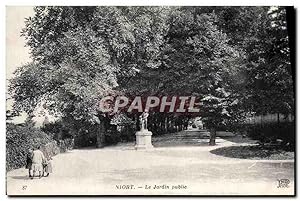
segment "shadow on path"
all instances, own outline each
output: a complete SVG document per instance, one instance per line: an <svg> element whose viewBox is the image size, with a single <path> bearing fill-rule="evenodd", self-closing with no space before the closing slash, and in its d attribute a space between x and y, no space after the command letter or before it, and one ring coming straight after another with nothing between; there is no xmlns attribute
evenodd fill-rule
<svg viewBox="0 0 300 201"><path fill-rule="evenodd" d="M226 157L232 158L249 159L253 159L257 160L261 159L274 160L293 160L294 158L294 152L288 152L280 149L265 147L260 146L256 145L251 145L247 146L234 146L218 148L210 151L210 153Z"/></svg>
<svg viewBox="0 0 300 201"><path fill-rule="evenodd" d="M241 135L237 135L233 137L219 137L221 138L228 141L236 143L240 144L239 143L255 144L257 143L257 140L253 140L247 137L242 137Z"/></svg>
<svg viewBox="0 0 300 201"><path fill-rule="evenodd" d="M8 176L13 179L24 180L30 180L32 179L28 177L30 176L25 175L27 176Z"/></svg>
<svg viewBox="0 0 300 201"><path fill-rule="evenodd" d="M180 131L182 132L172 133L166 134L158 136L153 136L152 139L153 146L158 147L171 147L190 146L208 146L209 138L210 137L204 136L200 133L202 132L192 131Z"/></svg>

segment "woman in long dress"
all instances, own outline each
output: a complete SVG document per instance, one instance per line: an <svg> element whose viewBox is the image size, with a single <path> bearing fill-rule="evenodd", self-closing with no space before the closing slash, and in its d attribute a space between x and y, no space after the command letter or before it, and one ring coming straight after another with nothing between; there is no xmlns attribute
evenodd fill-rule
<svg viewBox="0 0 300 201"><path fill-rule="evenodd" d="M32 164L33 176L35 176L35 173L38 172L39 172L39 177L40 179L43 175L43 162L45 159L43 152L40 150L40 146L39 145L38 149L34 150L33 153Z"/></svg>

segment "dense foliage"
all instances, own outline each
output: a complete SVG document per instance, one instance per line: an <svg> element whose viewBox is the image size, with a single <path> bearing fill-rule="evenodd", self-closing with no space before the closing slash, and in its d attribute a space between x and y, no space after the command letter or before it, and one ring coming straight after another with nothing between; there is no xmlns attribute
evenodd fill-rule
<svg viewBox="0 0 300 201"><path fill-rule="evenodd" d="M26 157L28 153L29 149L33 149L38 147L39 146L45 145L51 143L55 144L55 143L51 138L50 136L36 128L25 125L22 126L18 125L11 124L7 124L6 143L6 169L9 170L19 168L23 166L25 166L26 161Z"/></svg>
<svg viewBox="0 0 300 201"><path fill-rule="evenodd" d="M38 107L43 107L59 117L65 126L74 136L81 132L90 133L97 133L97 147L105 145L105 135L110 128L109 123L113 116L103 113L98 106L99 100L106 95L124 94L129 96L140 95L173 95L198 96L202 103L200 114L207 127L213 129L222 126L243 122L249 112L258 114L271 113L291 113L294 109L294 99L288 39L286 13L284 7L86 7L54 7L36 7L34 16L27 19L22 33L31 51L33 62L18 68L16 75L11 81L10 92L15 101L14 111L24 111L30 114ZM191 116L187 114L183 115L150 112L149 128L156 134L171 132L183 129ZM130 118L138 124L137 114L125 114Z"/></svg>

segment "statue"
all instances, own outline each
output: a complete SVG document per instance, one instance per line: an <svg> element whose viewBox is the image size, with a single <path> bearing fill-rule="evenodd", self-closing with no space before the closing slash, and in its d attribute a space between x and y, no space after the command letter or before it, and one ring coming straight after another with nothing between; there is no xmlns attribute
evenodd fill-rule
<svg viewBox="0 0 300 201"><path fill-rule="evenodd" d="M148 111L146 109L139 117L140 127L140 131L137 131L135 135L136 135L136 143L135 148L136 150L141 149L149 149L153 148L151 137L152 136L152 132L150 131L148 131L147 124L147 119L149 115Z"/></svg>
<svg viewBox="0 0 300 201"><path fill-rule="evenodd" d="M139 117L140 122L141 130L147 130L147 119L149 115L148 111L146 109Z"/></svg>

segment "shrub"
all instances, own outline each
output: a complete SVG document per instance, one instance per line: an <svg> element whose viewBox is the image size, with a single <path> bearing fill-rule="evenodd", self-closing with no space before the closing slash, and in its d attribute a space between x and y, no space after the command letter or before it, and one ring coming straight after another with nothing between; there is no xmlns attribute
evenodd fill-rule
<svg viewBox="0 0 300 201"><path fill-rule="evenodd" d="M114 125L110 126L107 130L105 134L105 144L108 145L112 145L116 144L121 141L121 136L120 132L117 131L116 126L112 126Z"/></svg>
<svg viewBox="0 0 300 201"><path fill-rule="evenodd" d="M61 140L58 141L58 145L60 152L67 152L65 151L70 150L74 148L74 139L68 138Z"/></svg>
<svg viewBox="0 0 300 201"><path fill-rule="evenodd" d="M282 144L285 145L292 147L295 145L295 126L294 122L284 122L280 123L273 123L257 124L253 124L245 125L247 128L247 132L248 136L254 139L258 140L263 143L267 143L277 140L275 139L280 139L283 141Z"/></svg>
<svg viewBox="0 0 300 201"><path fill-rule="evenodd" d="M21 125L7 124L6 143L6 167L7 171L25 166L26 161L26 157L29 149L32 149L43 145L47 145L42 147L44 152L49 150L49 147L51 150L48 154L56 153L57 155L57 150L52 150L57 147L55 141L52 140L50 136L36 128L26 125ZM47 144L51 143L54 145L49 145Z"/></svg>
<svg viewBox="0 0 300 201"><path fill-rule="evenodd" d="M124 125L126 126L121 126L120 129L120 137L122 142L130 142L135 141L135 135L136 131L134 126L132 125Z"/></svg>

